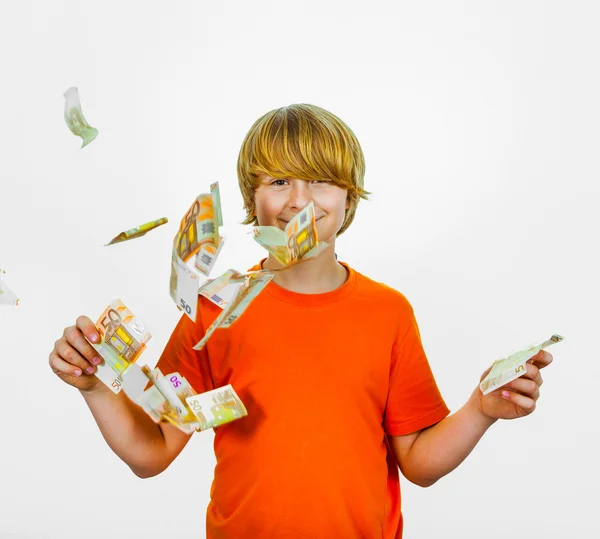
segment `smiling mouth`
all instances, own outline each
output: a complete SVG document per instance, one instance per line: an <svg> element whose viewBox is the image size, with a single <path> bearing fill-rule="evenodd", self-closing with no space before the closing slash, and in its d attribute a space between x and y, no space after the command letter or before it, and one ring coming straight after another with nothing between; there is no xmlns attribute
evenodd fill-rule
<svg viewBox="0 0 600 539"><path fill-rule="evenodd" d="M290 221L288 221L281 219L277 219L280 221L287 224ZM320 220L320 219L324 217L325 216L320 216L320 217L315 219L315 222Z"/></svg>

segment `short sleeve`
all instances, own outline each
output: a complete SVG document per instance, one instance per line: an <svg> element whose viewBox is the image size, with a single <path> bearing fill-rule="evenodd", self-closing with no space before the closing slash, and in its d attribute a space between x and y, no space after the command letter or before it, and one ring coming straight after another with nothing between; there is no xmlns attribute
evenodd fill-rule
<svg viewBox="0 0 600 539"><path fill-rule="evenodd" d="M182 315L156 365L164 375L177 372L188 381L196 393L201 393L214 389L207 348L206 346L197 352L193 347L204 335L200 305L200 301L198 301L197 322L192 321L186 314Z"/></svg>
<svg viewBox="0 0 600 539"><path fill-rule="evenodd" d="M384 427L387 434L391 436L405 435L421 430L438 422L448 415L450 411L446 405L438 388L425 353L423 347L416 319L411 315L409 326L404 335L398 335L392 351L389 390L384 419Z"/></svg>

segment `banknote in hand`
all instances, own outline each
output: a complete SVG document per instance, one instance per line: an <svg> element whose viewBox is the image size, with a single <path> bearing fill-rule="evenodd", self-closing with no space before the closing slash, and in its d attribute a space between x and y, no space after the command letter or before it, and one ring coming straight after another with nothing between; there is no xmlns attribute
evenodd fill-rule
<svg viewBox="0 0 600 539"><path fill-rule="evenodd" d="M119 393L122 388L122 376L130 365L135 363L144 350L151 336L142 320L135 316L119 298L112 301L99 318L95 324L100 336L100 343L90 343L105 361L97 366L96 376L115 393Z"/></svg>
<svg viewBox="0 0 600 539"><path fill-rule="evenodd" d="M144 235L148 232L168 222L168 218L164 217L157 220L149 222L134 228L126 231L119 234L109 242L106 246L126 241L133 239L138 238Z"/></svg>
<svg viewBox="0 0 600 539"><path fill-rule="evenodd" d="M81 148L85 147L95 139L98 134L98 130L90 126L83 115L78 90L76 87L71 87L64 92L65 102L64 117L67 125L73 134L82 138L83 142Z"/></svg>
<svg viewBox="0 0 600 539"><path fill-rule="evenodd" d="M561 335L553 334L551 338L537 345L534 345L514 353L504 358L499 359L494 362L491 370L480 384L480 389L484 395L489 393L526 374L526 363L541 350L564 339Z"/></svg>
<svg viewBox="0 0 600 539"><path fill-rule="evenodd" d="M0 304L10 305L17 306L19 303L19 299L14 292L9 289L5 282L5 278L4 277L6 273L4 270L0 269Z"/></svg>

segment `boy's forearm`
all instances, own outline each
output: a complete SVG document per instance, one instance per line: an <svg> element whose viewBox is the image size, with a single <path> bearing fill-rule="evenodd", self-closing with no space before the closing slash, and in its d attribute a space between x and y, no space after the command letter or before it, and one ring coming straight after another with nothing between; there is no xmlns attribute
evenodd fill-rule
<svg viewBox="0 0 600 539"><path fill-rule="evenodd" d="M435 425L421 432L408 453L402 468L402 472L408 479L417 484L425 487L430 486L460 465L470 453L490 426L494 424L496 420L488 418L479 410L477 397L474 392L468 402L459 410Z"/></svg>
<svg viewBox="0 0 600 539"><path fill-rule="evenodd" d="M124 391L115 395L109 389L92 392L81 392L104 438L115 454L121 458L131 469L137 475L144 478L156 475L165 469L168 465L166 454L166 444L160 427L147 415L143 409L128 398Z"/></svg>

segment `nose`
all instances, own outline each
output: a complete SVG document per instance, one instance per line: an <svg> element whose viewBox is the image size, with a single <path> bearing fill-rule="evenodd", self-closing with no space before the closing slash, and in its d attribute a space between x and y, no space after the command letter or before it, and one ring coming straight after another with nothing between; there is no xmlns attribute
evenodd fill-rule
<svg viewBox="0 0 600 539"><path fill-rule="evenodd" d="M288 206L292 209L300 211L312 201L312 191L308 182L304 180L297 180L299 179L293 181L289 193Z"/></svg>

